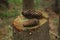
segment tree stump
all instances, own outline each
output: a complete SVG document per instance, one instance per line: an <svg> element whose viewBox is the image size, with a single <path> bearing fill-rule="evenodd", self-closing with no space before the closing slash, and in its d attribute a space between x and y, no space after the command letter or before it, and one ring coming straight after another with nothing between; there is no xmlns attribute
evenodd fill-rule
<svg viewBox="0 0 60 40"><path fill-rule="evenodd" d="M49 28L50 30L49 26L49 22L46 22L43 26L33 31L29 31L29 30L22 31L20 32L15 29L14 28L13 38L14 36L13 40L49 40L50 39L49 34Z"/></svg>

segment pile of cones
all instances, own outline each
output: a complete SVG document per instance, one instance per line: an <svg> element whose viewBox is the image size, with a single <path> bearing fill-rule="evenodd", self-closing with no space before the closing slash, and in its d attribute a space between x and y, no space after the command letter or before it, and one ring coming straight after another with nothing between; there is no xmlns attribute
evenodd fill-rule
<svg viewBox="0 0 60 40"><path fill-rule="evenodd" d="M27 10L29 11L23 11L21 15L16 18L13 23L13 27L20 31L23 30L30 29L34 29L39 27L47 21L47 19L44 19L49 17L44 17L42 13L42 12L31 10ZM47 16L48 16L48 15L47 14Z"/></svg>

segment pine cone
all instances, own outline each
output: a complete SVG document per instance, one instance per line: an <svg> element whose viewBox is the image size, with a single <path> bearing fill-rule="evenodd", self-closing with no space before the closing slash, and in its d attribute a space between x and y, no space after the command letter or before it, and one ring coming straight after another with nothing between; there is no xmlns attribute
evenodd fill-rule
<svg viewBox="0 0 60 40"><path fill-rule="evenodd" d="M23 26L25 27L29 27L36 26L39 24L39 20L37 19L30 19L30 20L23 22Z"/></svg>
<svg viewBox="0 0 60 40"><path fill-rule="evenodd" d="M22 12L22 15L25 17L30 19L33 18L41 19L43 17L41 12L30 10Z"/></svg>

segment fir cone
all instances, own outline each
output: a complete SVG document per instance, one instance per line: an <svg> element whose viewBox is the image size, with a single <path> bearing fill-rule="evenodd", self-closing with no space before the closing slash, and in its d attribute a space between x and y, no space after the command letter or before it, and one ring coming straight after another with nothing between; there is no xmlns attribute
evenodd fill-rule
<svg viewBox="0 0 60 40"><path fill-rule="evenodd" d="M34 18L41 19L43 17L41 12L36 11L32 10L30 10L22 12L22 15L27 18L31 19Z"/></svg>
<svg viewBox="0 0 60 40"><path fill-rule="evenodd" d="M23 26L25 27L29 27L36 26L39 24L39 20L37 19L30 19L30 20L23 22Z"/></svg>

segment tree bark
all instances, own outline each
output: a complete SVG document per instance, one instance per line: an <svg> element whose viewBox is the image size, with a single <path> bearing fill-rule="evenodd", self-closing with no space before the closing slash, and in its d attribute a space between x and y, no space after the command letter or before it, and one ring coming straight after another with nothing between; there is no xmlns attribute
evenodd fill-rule
<svg viewBox="0 0 60 40"><path fill-rule="evenodd" d="M59 14L60 6L60 1L59 0L55 0L53 6L53 10L58 14Z"/></svg>
<svg viewBox="0 0 60 40"><path fill-rule="evenodd" d="M27 10L32 9L30 10L34 9L34 0L23 0L23 10Z"/></svg>
<svg viewBox="0 0 60 40"><path fill-rule="evenodd" d="M60 0L58 0L59 10L58 14L59 12L59 25L58 30L58 34L60 37ZM57 39L60 40L60 38Z"/></svg>

